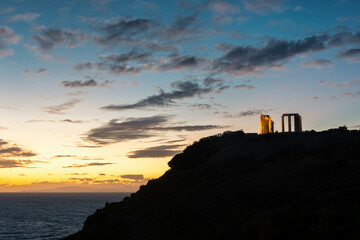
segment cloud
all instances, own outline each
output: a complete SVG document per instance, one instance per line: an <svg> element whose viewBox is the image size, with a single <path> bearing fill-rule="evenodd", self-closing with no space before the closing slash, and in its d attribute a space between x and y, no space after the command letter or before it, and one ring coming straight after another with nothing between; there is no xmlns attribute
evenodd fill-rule
<svg viewBox="0 0 360 240"><path fill-rule="evenodd" d="M0 150L0 157L20 157L29 157L36 156L36 154L32 152L26 151L25 151L19 147L15 146L16 147L2 148Z"/></svg>
<svg viewBox="0 0 360 240"><path fill-rule="evenodd" d="M223 1L213 1L213 2L209 4L210 8L214 11L215 15L212 20L216 23L231 23L236 19L233 15L240 12L240 8L236 5L233 5L227 2Z"/></svg>
<svg viewBox="0 0 360 240"><path fill-rule="evenodd" d="M322 69L326 67L330 67L333 66L332 62L330 60L326 59L314 59L309 61L308 61L302 64L303 67L309 68L313 68Z"/></svg>
<svg viewBox="0 0 360 240"><path fill-rule="evenodd" d="M140 18L121 18L116 21L104 23L96 27L102 32L102 36L97 36L93 39L100 45L110 46L111 45L117 45L120 43L127 42L133 40L137 40L139 36L143 36L159 24L155 21L150 19Z"/></svg>
<svg viewBox="0 0 360 240"><path fill-rule="evenodd" d="M227 14L229 13L234 14L240 11L240 8L229 3L224 1L217 1L219 2L214 2L210 5L213 10L214 11L219 14Z"/></svg>
<svg viewBox="0 0 360 240"><path fill-rule="evenodd" d="M66 96L71 96L71 97L83 95L89 93L85 91L77 91L75 92L71 92L66 94Z"/></svg>
<svg viewBox="0 0 360 240"><path fill-rule="evenodd" d="M130 62L147 63L151 61L151 54L147 52L140 52L136 50L133 50L127 53L117 54L113 54L103 57L101 57L99 58L105 61L109 61L115 63L126 63Z"/></svg>
<svg viewBox="0 0 360 240"><path fill-rule="evenodd" d="M170 157L182 152L182 149L178 149L183 147L185 145L163 145L159 146L151 147L148 148L137 150L130 152L127 156L130 158L159 158Z"/></svg>
<svg viewBox="0 0 360 240"><path fill-rule="evenodd" d="M221 126L215 125L190 125L174 126L170 121L171 116L157 115L156 116L139 118L128 118L122 121L122 122L118 119L114 119L110 121L102 126L92 129L86 133L84 140L100 145L104 145L114 143L147 138L158 136L159 132L170 131L198 131L222 128Z"/></svg>
<svg viewBox="0 0 360 240"><path fill-rule="evenodd" d="M68 180L73 181L88 182L95 180L92 178L68 178Z"/></svg>
<svg viewBox="0 0 360 240"><path fill-rule="evenodd" d="M121 178L135 180L143 180L144 178L145 177L141 174L129 174L125 175L120 175Z"/></svg>
<svg viewBox="0 0 360 240"><path fill-rule="evenodd" d="M116 75L129 74L135 74L139 73L144 70L148 70L152 67L146 64L142 65L132 66L125 64L121 64L103 61L103 62L94 63L88 62L82 64L78 64L74 66L74 69L79 71L84 70L91 70L96 69L108 73Z"/></svg>
<svg viewBox="0 0 360 240"><path fill-rule="evenodd" d="M318 83L316 84L320 85L334 87L339 88L344 86L342 84L334 83L336 82L330 83L326 81L320 80L316 82Z"/></svg>
<svg viewBox="0 0 360 240"><path fill-rule="evenodd" d="M125 17L112 21L105 21L94 27L100 33L93 38L95 43L102 46L111 48L120 45L124 47L135 47L152 51L172 51L178 48L172 44L186 39L190 35L198 35L203 30L199 27L193 26L200 21L197 17L199 13L209 5L208 1L204 4L200 4L199 6L195 6L190 10L187 11L188 14L183 14L176 16L175 20L169 24L164 22L164 23L148 18Z"/></svg>
<svg viewBox="0 0 360 240"><path fill-rule="evenodd" d="M338 32L332 35L328 43L330 45L328 46L341 47L348 44L359 44L360 42L360 32L352 32L350 31L346 28L345 30Z"/></svg>
<svg viewBox="0 0 360 240"><path fill-rule="evenodd" d="M255 87L253 85L249 84L239 84L241 85L236 85L232 88L236 89L240 89L251 90L255 89Z"/></svg>
<svg viewBox="0 0 360 240"><path fill-rule="evenodd" d="M1 8L0 10L0 14L5 14L10 13L16 10L15 9L14 7L4 7L6 8Z"/></svg>
<svg viewBox="0 0 360 240"><path fill-rule="evenodd" d="M360 91L359 91L355 93L347 92L342 93L343 96L345 96L353 98L360 97Z"/></svg>
<svg viewBox="0 0 360 240"><path fill-rule="evenodd" d="M10 28L5 26L1 26L0 29L0 49L3 49L7 47L7 45L12 44L17 44L20 38L19 36L15 34L13 30Z"/></svg>
<svg viewBox="0 0 360 240"><path fill-rule="evenodd" d="M133 50L127 53L117 54L112 54L107 56L103 56L99 58L100 62L95 63L87 62L80 64L75 65L74 69L78 71L87 70L97 70L102 71L116 75L127 74L135 74L153 69L159 71L180 71L186 69L198 69L204 66L210 62L205 59L200 57L180 54L171 54L164 58L157 59L153 57L151 53L145 52L140 52L136 50Z"/></svg>
<svg viewBox="0 0 360 240"><path fill-rule="evenodd" d="M195 108L197 110L205 110L212 109L213 107L212 105L208 104L191 104L190 106L191 108Z"/></svg>
<svg viewBox="0 0 360 240"><path fill-rule="evenodd" d="M55 155L54 158L70 158L77 157L77 155Z"/></svg>
<svg viewBox="0 0 360 240"><path fill-rule="evenodd" d="M78 120L65 119L61 120L40 120L35 119L31 120L25 121L25 123L53 123L57 122L64 123L69 123L80 124L85 122L86 121Z"/></svg>
<svg viewBox="0 0 360 240"><path fill-rule="evenodd" d="M178 17L172 24L168 26L164 32L165 36L168 38L184 38L189 32L189 30L190 26L198 21L197 17L197 13L193 14L192 14L185 16Z"/></svg>
<svg viewBox="0 0 360 240"><path fill-rule="evenodd" d="M225 113L225 117L230 118L238 118L243 117L258 116L262 114L264 114L272 110L255 109L253 109L251 110L243 111L236 114Z"/></svg>
<svg viewBox="0 0 360 240"><path fill-rule="evenodd" d="M38 50L43 52L47 52L55 48L60 46L65 45L69 48L73 47L88 40L86 33L80 30L65 29L51 28L46 28L42 26L33 29L39 34L30 38L35 42L36 42L38 46Z"/></svg>
<svg viewBox="0 0 360 240"><path fill-rule="evenodd" d="M105 56L100 56L100 62L95 63L87 62L80 64L75 65L74 69L78 71L87 70L97 70L102 71L116 75L127 74L136 74L144 70L150 70L152 67L154 59L152 58L151 53L145 52L140 52L136 50L131 50L130 52L126 53L117 54L113 54Z"/></svg>
<svg viewBox="0 0 360 240"><path fill-rule="evenodd" d="M243 3L244 5L246 10L259 15L267 15L273 12L281 12L285 10L286 8L284 5L285 0L250 0L248 1L244 1Z"/></svg>
<svg viewBox="0 0 360 240"><path fill-rule="evenodd" d="M16 22L21 21L30 22L39 17L40 15L36 13L26 13L24 14L17 14L11 17L5 19L5 22Z"/></svg>
<svg viewBox="0 0 360 240"><path fill-rule="evenodd" d="M168 120L169 116L152 116L154 117L136 118L129 118L122 122L118 122L118 119L113 119L103 126L96 128L92 129L87 133L86 140L93 142L97 144L107 144L112 143L132 140L137 139L147 138L155 136L155 133L151 133L147 130L153 126L157 126L161 124L165 124Z"/></svg>
<svg viewBox="0 0 360 240"><path fill-rule="evenodd" d="M160 65L159 65L158 69L162 71L177 71L190 68L196 68L204 65L207 61L208 60L198 57L179 54L172 54L170 55L169 55L165 62Z"/></svg>
<svg viewBox="0 0 360 240"><path fill-rule="evenodd" d="M358 48L353 48L339 54L338 53L338 58L347 60L352 63L360 62L360 49Z"/></svg>
<svg viewBox="0 0 360 240"><path fill-rule="evenodd" d="M67 119L63 119L65 120L61 120L61 122L68 123L81 124L85 122L81 120L75 120Z"/></svg>
<svg viewBox="0 0 360 240"><path fill-rule="evenodd" d="M316 84L330 87L339 88L349 88L358 87L360 84L360 77L359 79L355 79L350 81L345 81L341 83L334 82L330 82L324 81L322 80L316 82L318 83Z"/></svg>
<svg viewBox="0 0 360 240"><path fill-rule="evenodd" d="M0 139L0 168L10 168L27 167L30 165L35 163L37 161L33 161L26 158L37 156L37 154L31 151L26 150L14 144L9 143L9 142L2 139ZM18 159L20 158L24 158L26 159Z"/></svg>
<svg viewBox="0 0 360 240"><path fill-rule="evenodd" d="M17 157L32 157L38 155L30 151L25 150L20 147L16 146L18 145L13 145L8 142L4 140L0 139L0 158L4 158L4 157L8 158Z"/></svg>
<svg viewBox="0 0 360 240"><path fill-rule="evenodd" d="M79 71L86 70L90 70L94 68L94 65L90 62L85 62L87 63L79 64L75 65L74 68L75 70Z"/></svg>
<svg viewBox="0 0 360 240"><path fill-rule="evenodd" d="M78 168L87 167L98 166L102 166L114 164L115 163L111 163L95 162L91 162L93 163L83 164L75 164L67 166L62 167L65 168Z"/></svg>
<svg viewBox="0 0 360 240"><path fill-rule="evenodd" d="M5 49L11 44L17 44L20 38L18 34L17 36L12 29L8 27L4 26L0 26L0 58L7 57L5 56L10 56L14 54L14 51L11 49Z"/></svg>
<svg viewBox="0 0 360 240"><path fill-rule="evenodd" d="M283 63L290 58L300 54L311 52L320 51L325 49L324 41L328 39L328 35L320 35L306 38L301 40L293 41L271 39L264 47L242 46L238 46L233 48L220 58L214 60L213 69L219 72L228 72L226 73L236 72L248 74L264 70L262 69L278 66L282 66Z"/></svg>
<svg viewBox="0 0 360 240"><path fill-rule="evenodd" d="M109 87L108 85L111 83L113 82L108 80L103 81L100 85L96 80L92 79L88 79L90 80L82 81L78 81L80 80L74 81L62 81L60 85L63 87L68 88L76 88L93 87Z"/></svg>
<svg viewBox="0 0 360 240"><path fill-rule="evenodd" d="M0 49L0 58L3 58L7 56L11 56L14 55L14 51L12 49L8 50L6 49L4 50Z"/></svg>
<svg viewBox="0 0 360 240"><path fill-rule="evenodd" d="M343 17L338 17L337 16L336 21L342 22L345 22L350 20L350 17L349 16L345 16Z"/></svg>
<svg viewBox="0 0 360 240"><path fill-rule="evenodd" d="M30 160L15 160L1 159L0 157L0 168L24 168L29 166L27 165L33 164L34 162Z"/></svg>
<svg viewBox="0 0 360 240"><path fill-rule="evenodd" d="M45 68L38 68L37 70L33 71L31 71L27 69L24 70L24 73L28 75L41 75L46 73L49 71Z"/></svg>
<svg viewBox="0 0 360 240"><path fill-rule="evenodd" d="M74 107L82 101L78 99L74 99L72 100L67 102L59 105L44 107L43 110L48 113L51 114L64 114L64 111L70 109Z"/></svg>
<svg viewBox="0 0 360 240"><path fill-rule="evenodd" d="M199 84L195 82L189 81L178 81L171 84L173 90L169 92L165 92L161 89L159 94L150 96L142 100L141 100L134 104L120 105L110 105L102 107L102 109L107 110L122 110L135 109L158 106L166 106L174 104L174 100L194 97L209 93L213 91L213 90L210 86L206 87L207 86L203 87Z"/></svg>

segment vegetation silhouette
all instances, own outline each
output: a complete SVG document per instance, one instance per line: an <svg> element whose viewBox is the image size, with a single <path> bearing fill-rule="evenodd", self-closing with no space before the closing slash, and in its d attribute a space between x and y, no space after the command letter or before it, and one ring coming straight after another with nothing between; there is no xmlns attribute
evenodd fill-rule
<svg viewBox="0 0 360 240"><path fill-rule="evenodd" d="M319 132L256 134L246 134L242 131L230 132L204 138L188 147L169 162L170 169L162 177L150 181L138 191L120 202L107 204L105 208L98 210L87 219L82 230L66 238L66 240L145 239L163 240L204 239L323 239L360 239L360 131L348 131L343 128Z"/></svg>

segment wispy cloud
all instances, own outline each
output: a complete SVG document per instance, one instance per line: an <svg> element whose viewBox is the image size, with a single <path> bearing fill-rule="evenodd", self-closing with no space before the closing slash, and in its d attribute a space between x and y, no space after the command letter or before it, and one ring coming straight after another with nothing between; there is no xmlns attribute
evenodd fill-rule
<svg viewBox="0 0 360 240"><path fill-rule="evenodd" d="M285 4L286 0L249 0L243 2L244 5L246 10L260 15L267 15L273 12L281 12L285 10L286 8Z"/></svg>
<svg viewBox="0 0 360 240"><path fill-rule="evenodd" d="M47 52L53 49L53 48L65 45L69 48L71 48L84 42L89 39L86 33L80 30L65 29L53 28L47 28L43 26L33 28L35 29L33 30L39 34L34 36L31 39L38 45L37 49L43 52Z"/></svg>
<svg viewBox="0 0 360 240"><path fill-rule="evenodd" d="M310 37L296 41L291 41L272 39L263 47L258 48L251 46L239 46L233 48L220 58L216 59L213 64L213 68L215 71L228 73L235 72L249 74L258 72L263 70L263 68L268 68L282 65L284 61L299 54L324 50L325 48L324 41L329 37L326 35L319 35Z"/></svg>
<svg viewBox="0 0 360 240"><path fill-rule="evenodd" d="M339 82L332 82L320 80L316 82L318 83L316 84L330 87L339 88L349 88L356 87L360 86L360 77L359 79L355 79L350 81L346 81L338 83Z"/></svg>
<svg viewBox="0 0 360 240"><path fill-rule="evenodd" d="M74 99L65 103L58 105L44 107L43 109L46 113L53 114L64 114L64 111L70 109L74 107L83 101L79 100L80 99Z"/></svg>
<svg viewBox="0 0 360 240"><path fill-rule="evenodd" d="M79 81L81 80L71 81L63 81L59 84L63 87L66 88L78 88L95 87L105 87L109 88L109 85L114 82L113 81L107 80L105 80L100 83L98 83L98 81L94 79L88 79L90 80Z"/></svg>
<svg viewBox="0 0 360 240"><path fill-rule="evenodd" d="M0 157L0 169L3 168L18 168L22 167L23 168L27 167L35 162L31 161L32 160L15 160L1 159Z"/></svg>
<svg viewBox="0 0 360 240"><path fill-rule="evenodd" d="M15 54L13 53L15 52L11 49L7 49L8 45L13 44L17 44L20 38L20 36L14 33L14 32L11 28L7 27L0 26L0 58L1 58Z"/></svg>
<svg viewBox="0 0 360 240"><path fill-rule="evenodd" d="M199 96L213 92L220 92L224 89L222 84L222 80L211 78L205 78L204 81L204 86L203 86L196 82L190 81L182 81L172 82L171 86L173 90L169 92L162 91L161 89L159 94L150 96L137 102L133 104L115 105L110 105L102 107L102 109L107 110L120 110L137 109L149 107L157 107L168 106L174 104L175 100L179 100L192 97ZM216 83L215 87L212 86Z"/></svg>
<svg viewBox="0 0 360 240"><path fill-rule="evenodd" d="M352 92L354 93L350 92L346 92L342 93L343 96L352 97L353 98L360 97L360 91L356 92Z"/></svg>
<svg viewBox="0 0 360 240"><path fill-rule="evenodd" d="M100 145L103 145L120 142L124 142L132 140L143 139L158 136L160 132L179 131L199 131L222 128L222 126L214 125L175 125L169 121L173 116L157 115L157 116L138 118L128 118L121 122L119 119L114 119L100 127L94 128L87 132L84 140Z"/></svg>
<svg viewBox="0 0 360 240"><path fill-rule="evenodd" d="M338 58L347 60L348 61L351 63L355 63L360 62L360 48L354 48L345 51L338 54Z"/></svg>
<svg viewBox="0 0 360 240"><path fill-rule="evenodd" d="M239 84L241 85L236 85L232 87L235 89L240 89L251 90L256 89L254 88L256 87L251 84Z"/></svg>
<svg viewBox="0 0 360 240"><path fill-rule="evenodd" d="M143 149L136 150L131 152L127 155L129 158L159 158L170 157L175 155L181 152L184 145L161 145L159 146L151 147Z"/></svg>
<svg viewBox="0 0 360 240"><path fill-rule="evenodd" d="M16 10L15 9L14 7L4 7L6 8L1 8L0 10L0 14L7 14L12 12Z"/></svg>
<svg viewBox="0 0 360 240"><path fill-rule="evenodd" d="M125 175L120 175L121 178L135 180L143 180L144 178L143 174L127 174Z"/></svg>
<svg viewBox="0 0 360 240"><path fill-rule="evenodd" d="M49 71L45 68L38 68L38 69L33 71L26 69L24 71L25 74L30 75L40 75L45 74Z"/></svg>
<svg viewBox="0 0 360 240"><path fill-rule="evenodd" d="M37 156L37 154L31 151L26 150L16 145L2 139L0 139L0 168L10 168L27 167L30 165L35 163L37 161L29 160L28 158L32 157Z"/></svg>
<svg viewBox="0 0 360 240"><path fill-rule="evenodd" d="M107 22L98 26L98 28L102 33L102 35L95 37L95 40L98 44L107 46L112 45L117 45L120 43L135 40L140 36L143 36L159 24L155 21L150 19L140 18L121 18L116 21L112 22Z"/></svg>
<svg viewBox="0 0 360 240"><path fill-rule="evenodd" d="M111 163L97 162L91 162L93 163L81 164L75 164L67 166L62 167L65 168L78 168L89 167L100 166L111 165L115 163Z"/></svg>
<svg viewBox="0 0 360 240"><path fill-rule="evenodd" d="M271 111L272 110L256 109L252 109L250 110L242 111L238 113L232 114L228 113L224 113L224 116L228 118L238 118L243 117L258 116L262 114L265 114Z"/></svg>
<svg viewBox="0 0 360 240"><path fill-rule="evenodd" d="M185 69L196 68L198 68L205 65L208 61L206 59L199 57L195 56L191 56L179 54L172 54L171 53L165 61L165 62L159 65L158 68L161 71L177 71Z"/></svg>
<svg viewBox="0 0 360 240"><path fill-rule="evenodd" d="M325 59L315 59L308 61L302 64L303 67L309 68L313 68L322 69L326 67L330 67L333 66L331 60Z"/></svg>
<svg viewBox="0 0 360 240"><path fill-rule="evenodd" d="M30 22L39 17L40 15L41 14L33 13L26 13L22 14L17 14L11 17L5 19L5 22L14 22L21 21Z"/></svg>

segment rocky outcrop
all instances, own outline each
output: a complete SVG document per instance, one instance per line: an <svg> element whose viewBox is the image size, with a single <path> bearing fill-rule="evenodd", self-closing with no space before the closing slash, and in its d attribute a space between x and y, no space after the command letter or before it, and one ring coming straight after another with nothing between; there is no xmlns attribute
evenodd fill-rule
<svg viewBox="0 0 360 240"><path fill-rule="evenodd" d="M170 169L162 177L150 181L137 192L117 203L110 203L104 208L98 210L87 219L82 230L64 239L79 240L152 239L156 240L213 239L360 239L360 131L329 130L324 132L280 133L261 135L238 132L228 132L202 139L185 149L183 153L176 155L169 163Z"/></svg>

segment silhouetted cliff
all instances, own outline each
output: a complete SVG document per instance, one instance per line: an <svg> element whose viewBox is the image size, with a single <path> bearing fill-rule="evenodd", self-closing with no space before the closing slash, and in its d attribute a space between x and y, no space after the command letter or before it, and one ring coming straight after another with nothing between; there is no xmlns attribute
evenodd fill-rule
<svg viewBox="0 0 360 240"><path fill-rule="evenodd" d="M121 202L108 204L105 208L98 210L85 221L84 228L79 232L65 239L69 240L152 239L157 240L216 239L360 239L360 131L329 130L324 132L284 133L261 135L230 132L202 139L185 149L183 153L176 155L169 163L170 169L160 178L150 181L137 192Z"/></svg>

